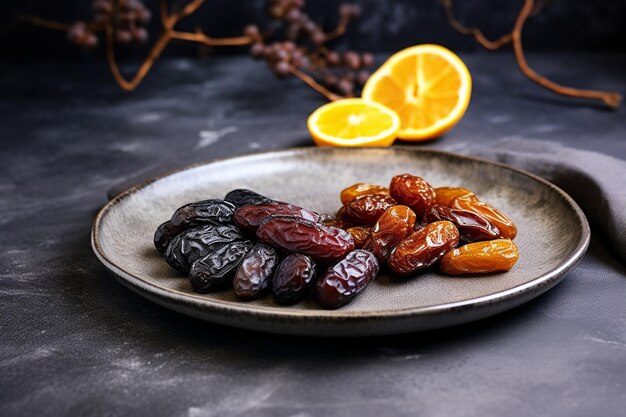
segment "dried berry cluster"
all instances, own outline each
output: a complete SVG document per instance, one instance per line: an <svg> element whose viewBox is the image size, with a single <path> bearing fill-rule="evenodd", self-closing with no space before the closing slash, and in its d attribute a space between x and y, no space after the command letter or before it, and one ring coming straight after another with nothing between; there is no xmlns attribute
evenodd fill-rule
<svg viewBox="0 0 626 417"><path fill-rule="evenodd" d="M68 40L78 46L87 49L95 48L98 44L97 32L101 31L106 23L110 23L115 33L115 42L120 44L141 43L145 42L148 38L148 33L145 26L151 19L151 11L139 0L95 0L93 4L94 18L92 22L79 21L70 25L68 31Z"/></svg>
<svg viewBox="0 0 626 417"><path fill-rule="evenodd" d="M360 7L350 4L341 5L339 11L339 24L335 31L327 33L303 10L304 0L269 0L267 7L268 15L278 22L278 26L273 29L269 36L262 36L258 26L249 24L244 34L254 40L249 52L253 57L265 60L274 73L279 77L285 77L296 71L302 71L333 92L349 97L355 95L371 74L365 69L373 66L374 58L371 53L360 54L353 51L339 52L333 51L324 46L327 42L342 34L348 22L360 15Z"/></svg>

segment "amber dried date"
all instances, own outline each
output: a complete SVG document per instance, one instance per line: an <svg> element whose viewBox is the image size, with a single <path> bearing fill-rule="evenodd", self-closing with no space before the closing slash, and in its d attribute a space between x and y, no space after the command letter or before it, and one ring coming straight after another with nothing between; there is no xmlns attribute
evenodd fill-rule
<svg viewBox="0 0 626 417"><path fill-rule="evenodd" d="M242 207L236 210L234 214L234 220L237 225L243 229L249 231L254 232L262 221L269 216L277 215L296 216L316 222L321 218L319 214L310 210L291 204L280 202L270 202L266 203L259 203Z"/></svg>
<svg viewBox="0 0 626 417"><path fill-rule="evenodd" d="M343 258L346 254L354 249L354 242L352 236L344 230L329 226L324 226L303 218L291 216L270 216L259 225L256 235L261 242L290 251L303 253L321 261L333 261Z"/></svg>
<svg viewBox="0 0 626 417"><path fill-rule="evenodd" d="M175 237L182 232L181 228L177 228L173 226L170 221L166 221L158 227L155 232L153 241L156 248L161 254L165 253L167 247L171 241Z"/></svg>
<svg viewBox="0 0 626 417"><path fill-rule="evenodd" d="M494 273L493 272L509 271L517 261L519 257L518 249L514 242L508 239L500 239L496 240L466 244L447 253L440 261L440 268L444 273L456 275L461 274Z"/></svg>
<svg viewBox="0 0 626 417"><path fill-rule="evenodd" d="M434 203L435 199L435 191L423 178L409 174L403 174L392 177L390 188L390 195L399 203L409 207L419 216L423 215Z"/></svg>
<svg viewBox="0 0 626 417"><path fill-rule="evenodd" d="M372 194L370 195L363 195L355 198L345 205L345 217L350 223L358 225L374 225L378 219L388 208L397 204L393 198L387 195L378 195Z"/></svg>
<svg viewBox="0 0 626 417"><path fill-rule="evenodd" d="M355 243L355 248L359 249L363 247L368 239L371 235L372 231L372 227L360 226L357 226L346 229L352 236Z"/></svg>
<svg viewBox="0 0 626 417"><path fill-rule="evenodd" d="M226 244L243 239L242 235L238 228L232 225L221 225L217 226L201 226L190 229L176 236L169 244L165 252L165 260L172 268L182 272L187 272L195 261L205 256L209 253Z"/></svg>
<svg viewBox="0 0 626 417"><path fill-rule="evenodd" d="M189 275L190 281L194 290L201 293L226 289L232 285L232 281L236 270L243 258L254 245L252 241L237 241L223 246L193 263Z"/></svg>
<svg viewBox="0 0 626 417"><path fill-rule="evenodd" d="M246 189L236 189L231 191L225 196L224 200L229 202L233 204L236 208L242 207L246 205L253 204L270 202L274 200L250 190Z"/></svg>
<svg viewBox="0 0 626 417"><path fill-rule="evenodd" d="M335 309L349 302L359 293L375 278L379 270L379 264L375 256L370 252L363 250L356 250L351 252L342 260L327 270L319 279L316 285L316 299L321 306L328 309Z"/></svg>
<svg viewBox="0 0 626 417"><path fill-rule="evenodd" d="M286 305L293 304L300 301L309 291L314 285L316 276L315 263L311 257L299 253L295 253L285 257L278 267L272 281L273 292L276 303L282 305Z"/></svg>
<svg viewBox="0 0 626 417"><path fill-rule="evenodd" d="M499 231L497 227L487 220L476 213L465 210L451 208L441 205L434 205L422 218L422 225L439 221L451 221L456 227L460 234L460 239L466 242L471 242L489 240L495 239L499 237Z"/></svg>
<svg viewBox="0 0 626 417"><path fill-rule="evenodd" d="M206 200L194 202L181 207L174 212L170 221L173 227L180 227L187 228L193 225L200 225L207 224L214 225L231 223L235 209L234 205L226 201L217 199Z"/></svg>
<svg viewBox="0 0 626 417"><path fill-rule="evenodd" d="M243 259L236 272L233 282L233 288L236 295L242 299L247 300L252 300L261 297L271 285L272 276L278 263L279 259L278 255L275 249L269 246L262 244L256 244Z"/></svg>
<svg viewBox="0 0 626 417"><path fill-rule="evenodd" d="M440 187L434 189L435 193L435 204L450 206L451 202L454 198L459 197L468 198L478 200L474 193L468 189L460 187Z"/></svg>
<svg viewBox="0 0 626 417"><path fill-rule="evenodd" d="M348 187L341 191L340 197L342 204L346 205L355 198L360 196L367 195L389 195L389 189L383 186L364 183L357 183L349 187Z"/></svg>
<svg viewBox="0 0 626 417"><path fill-rule="evenodd" d="M427 225L422 229L411 234L399 244L396 247L391 253L388 259L388 265L393 272L399 275L407 275L429 266L436 262L449 251L456 247L459 241L459 233L454 224L448 221L438 221Z"/></svg>
<svg viewBox="0 0 626 417"><path fill-rule="evenodd" d="M499 238L514 239L517 233L517 229L514 223L505 215L487 203L481 202L475 199L461 197L457 197L452 200L450 207L465 210L475 213L486 219L497 227L499 231Z"/></svg>
<svg viewBox="0 0 626 417"><path fill-rule="evenodd" d="M415 224L416 216L414 212L407 206L399 205L388 208L379 219L373 229L370 237L363 246L363 248L373 253L381 264L385 261L395 246L401 242L412 230Z"/></svg>

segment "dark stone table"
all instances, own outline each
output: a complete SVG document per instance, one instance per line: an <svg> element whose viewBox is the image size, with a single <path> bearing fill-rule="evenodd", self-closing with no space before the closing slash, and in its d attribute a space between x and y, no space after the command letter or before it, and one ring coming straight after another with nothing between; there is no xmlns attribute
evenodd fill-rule
<svg viewBox="0 0 626 417"><path fill-rule="evenodd" d="M626 272L600 234L594 234L589 252L576 270L550 292L508 313L461 327L401 336L352 340L299 338L257 333L210 324L161 308L126 289L94 258L89 243L90 226L97 210L107 201L106 190L123 180L175 166L257 150L310 145L304 119L322 100L296 80L276 81L263 65L241 57L203 61L175 60L160 62L137 92L127 95L115 89L103 63L1 64L0 95L0 416L133 416L604 416L623 416L626 411ZM518 74L511 54L483 54L464 56L474 77L474 98L465 119L449 135L427 146L452 149L462 143L488 144L502 137L517 136L561 142L575 147L596 150L626 159L626 110L612 112L544 92ZM543 73L570 85L626 90L626 55L550 55L530 55L530 61Z"/></svg>

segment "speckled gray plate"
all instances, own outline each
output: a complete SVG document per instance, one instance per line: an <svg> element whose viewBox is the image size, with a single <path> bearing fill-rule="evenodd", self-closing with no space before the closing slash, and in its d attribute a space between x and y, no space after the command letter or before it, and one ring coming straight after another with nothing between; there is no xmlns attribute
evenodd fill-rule
<svg viewBox="0 0 626 417"><path fill-rule="evenodd" d="M120 282L141 295L159 304L182 313L214 322L248 329L289 334L333 336L353 336L392 334L450 326L490 316L517 306L541 294L557 284L585 253L591 237L586 217L572 199L557 187L537 177L504 165L438 151L395 147L383 149L365 149L302 148L263 153L220 160L183 169L129 190L108 203L97 216L92 233L92 246L97 256L117 277ZM221 198L232 188L250 188L268 196L326 213L335 212L339 206L339 193L341 189L356 182L387 184L394 174L410 172L425 178L434 186L463 186L471 189L486 201L501 209L517 224L520 259L510 272L498 274L468 277L450 277L430 270L404 282L395 282L383 274L351 303L336 311L321 310L310 300L292 307L277 307L269 297L253 302L239 302L231 291L209 294L194 294L187 279L171 270L152 246L153 232L159 224L168 219L176 208L188 202L210 198Z"/></svg>

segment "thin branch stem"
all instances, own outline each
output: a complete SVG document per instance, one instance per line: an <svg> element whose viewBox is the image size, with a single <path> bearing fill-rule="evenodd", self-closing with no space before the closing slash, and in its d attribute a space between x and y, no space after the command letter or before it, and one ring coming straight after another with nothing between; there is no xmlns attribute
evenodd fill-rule
<svg viewBox="0 0 626 417"><path fill-rule="evenodd" d="M583 98L602 101L607 106L612 109L616 109L620 105L622 98L621 93L613 92L579 89L560 85L540 75L529 66L525 57L522 44L522 31L525 23L534 8L534 0L525 0L524 5L517 19L512 33L514 52L521 72L534 82L543 87L554 92L568 97Z"/></svg>
<svg viewBox="0 0 626 417"><path fill-rule="evenodd" d="M318 83L315 79L304 72L292 66L289 72L298 78L311 88L323 96L330 101L335 101L341 99L343 97L332 92L322 85Z"/></svg>
<svg viewBox="0 0 626 417"><path fill-rule="evenodd" d="M342 15L335 29L330 32L324 33L324 41L326 42L337 38L343 35L346 31L349 23L350 23L351 19L348 15Z"/></svg>
<svg viewBox="0 0 626 417"><path fill-rule="evenodd" d="M21 22L32 24L32 25L48 29L63 31L67 32L70 29L71 25L66 23L49 20L45 19L35 16L22 14L17 17L17 20Z"/></svg>
<svg viewBox="0 0 626 417"><path fill-rule="evenodd" d="M495 50L509 43L513 44L514 51L520 71L528 78L540 86L555 93L569 97L599 100L611 109L615 109L620 105L622 98L621 94L613 92L578 89L560 85L540 75L528 65L522 45L522 31L528 18L538 13L545 6L545 0L533 1L535 0L524 0L524 4L516 20L512 31L493 41L486 38L480 29L466 27L456 19L453 8L453 0L440 0L445 10L448 21L453 28L464 35L471 36L483 47L490 50Z"/></svg>

